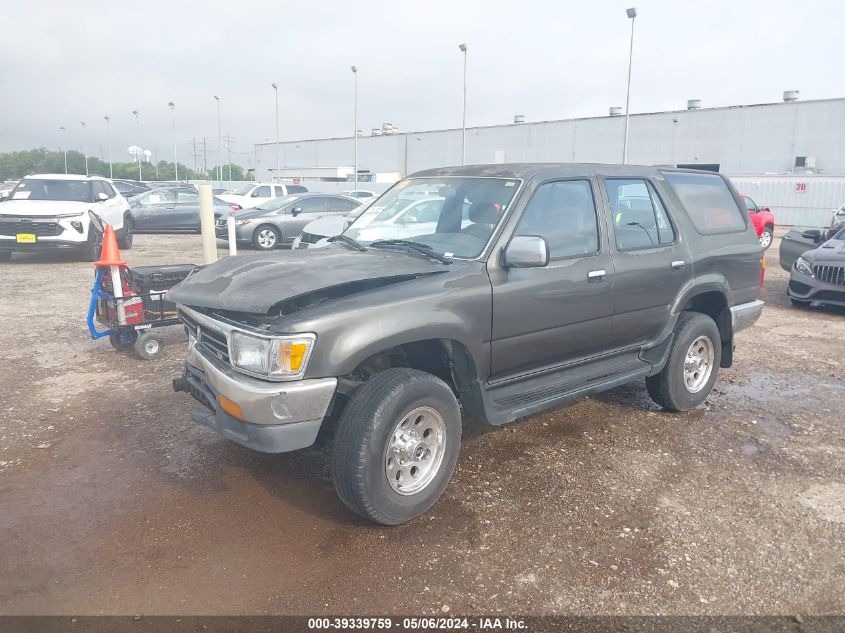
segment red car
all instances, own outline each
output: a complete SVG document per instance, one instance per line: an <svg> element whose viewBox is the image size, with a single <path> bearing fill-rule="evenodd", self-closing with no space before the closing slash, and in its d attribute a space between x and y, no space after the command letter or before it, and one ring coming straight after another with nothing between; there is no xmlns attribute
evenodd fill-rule
<svg viewBox="0 0 845 633"><path fill-rule="evenodd" d="M775 218L768 207L759 207L749 196L742 194L742 198L746 209L749 213L759 239L761 245L764 249L768 249L772 243L775 224Z"/></svg>

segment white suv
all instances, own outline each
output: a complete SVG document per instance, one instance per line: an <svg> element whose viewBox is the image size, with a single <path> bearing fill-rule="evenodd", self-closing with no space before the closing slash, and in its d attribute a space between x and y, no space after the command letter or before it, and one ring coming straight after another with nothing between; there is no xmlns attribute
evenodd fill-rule
<svg viewBox="0 0 845 633"><path fill-rule="evenodd" d="M0 205L0 261L10 261L13 252L40 251L62 249L75 249L84 259L93 261L99 256L102 234L92 226L91 212L115 229L121 249L130 249L133 241L133 224L128 202L112 185L109 180L101 177L58 174L41 174L24 177Z"/></svg>
<svg viewBox="0 0 845 633"><path fill-rule="evenodd" d="M245 209L258 206L275 198L283 197L297 193L305 193L308 191L306 187L299 185L287 185L276 183L263 183L249 182L232 192L218 195L217 197L229 204L235 204Z"/></svg>

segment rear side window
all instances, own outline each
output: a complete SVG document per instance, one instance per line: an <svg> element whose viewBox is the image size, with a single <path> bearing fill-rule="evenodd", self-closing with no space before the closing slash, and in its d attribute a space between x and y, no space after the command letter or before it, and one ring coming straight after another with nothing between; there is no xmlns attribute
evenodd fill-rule
<svg viewBox="0 0 845 633"><path fill-rule="evenodd" d="M616 243L619 250L628 250L652 247L674 243L675 234L666 212L659 198L648 182L643 179L605 179L605 185L611 207Z"/></svg>
<svg viewBox="0 0 845 633"><path fill-rule="evenodd" d="M274 193L275 197L282 197L285 195L284 190L284 188L280 186L274 186Z"/></svg>
<svg viewBox="0 0 845 633"><path fill-rule="evenodd" d="M714 234L735 232L744 230L746 226L743 216L725 181L719 176L715 175L678 172L662 172L667 181L682 203L697 231L703 234Z"/></svg>
<svg viewBox="0 0 845 633"><path fill-rule="evenodd" d="M289 194L296 193L305 193L308 191L307 188L301 185L287 185L287 190Z"/></svg>
<svg viewBox="0 0 845 633"><path fill-rule="evenodd" d="M598 249L598 235L596 210L590 183L585 180L549 182L538 187L528 204L518 224L515 235L538 236L545 238L548 243L551 260L594 254Z"/></svg>

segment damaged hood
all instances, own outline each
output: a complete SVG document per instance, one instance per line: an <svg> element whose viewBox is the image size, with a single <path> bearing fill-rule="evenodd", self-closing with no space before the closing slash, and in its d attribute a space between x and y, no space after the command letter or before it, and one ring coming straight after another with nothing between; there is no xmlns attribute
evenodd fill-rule
<svg viewBox="0 0 845 633"><path fill-rule="evenodd" d="M166 293L168 299L182 305L231 311L266 314L275 304L319 291L374 280L400 280L445 272L448 267L437 261L400 252L372 249L365 252L354 251L342 245L334 245L328 248L285 251L228 257L198 270Z"/></svg>
<svg viewBox="0 0 845 633"><path fill-rule="evenodd" d="M841 265L845 264L845 240L839 239L831 239L815 249L807 252L801 256L812 263L819 263L823 262L835 265Z"/></svg>

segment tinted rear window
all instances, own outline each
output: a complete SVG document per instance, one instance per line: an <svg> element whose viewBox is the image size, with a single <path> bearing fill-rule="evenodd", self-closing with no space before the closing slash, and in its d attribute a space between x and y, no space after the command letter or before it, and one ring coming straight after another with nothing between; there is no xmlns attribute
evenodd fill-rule
<svg viewBox="0 0 845 633"><path fill-rule="evenodd" d="M715 175L678 172L662 172L667 181L682 203L696 229L702 234L728 233L744 230L746 226L743 216L725 181L719 176Z"/></svg>

